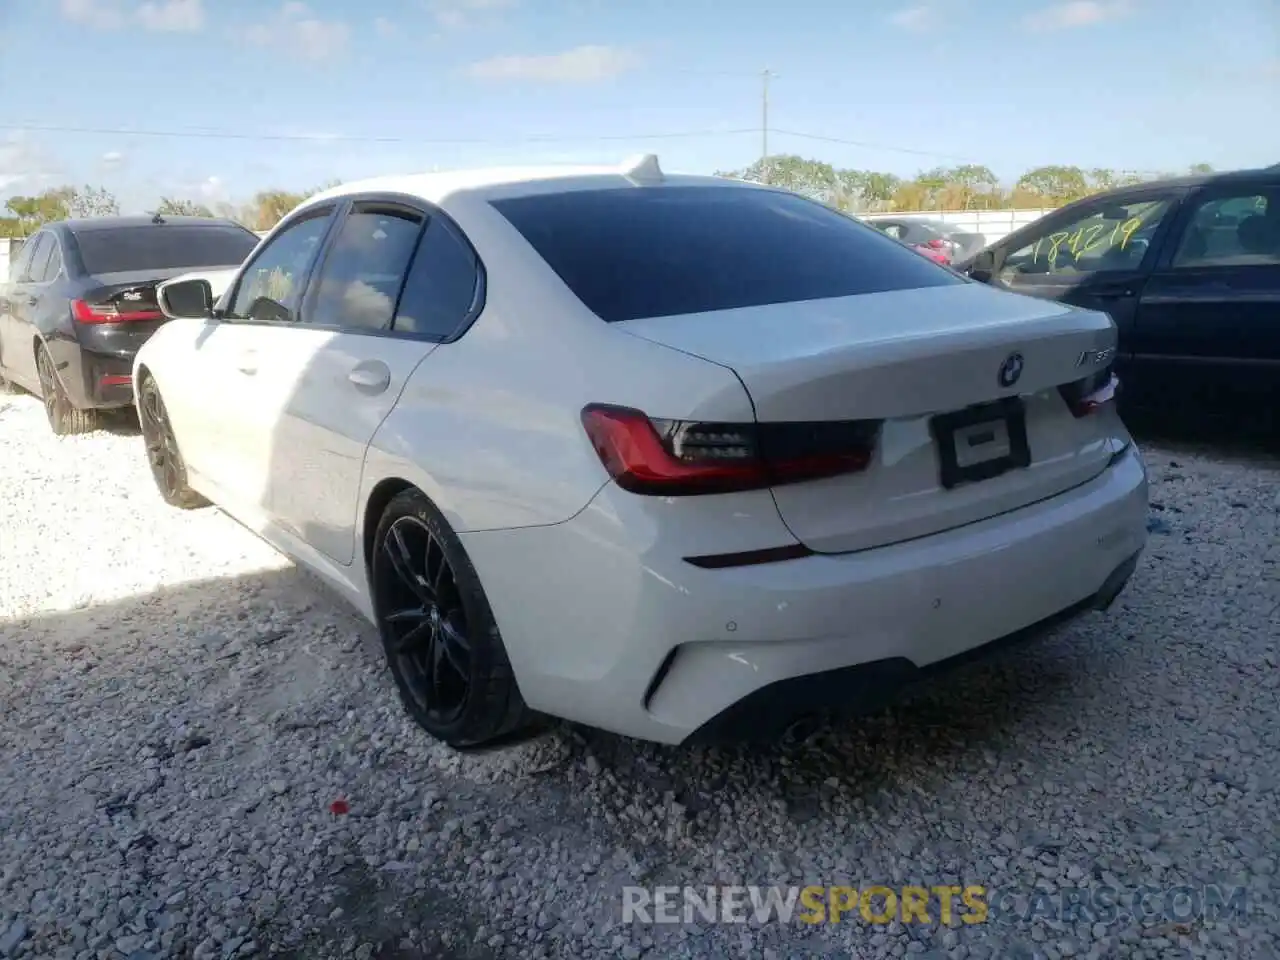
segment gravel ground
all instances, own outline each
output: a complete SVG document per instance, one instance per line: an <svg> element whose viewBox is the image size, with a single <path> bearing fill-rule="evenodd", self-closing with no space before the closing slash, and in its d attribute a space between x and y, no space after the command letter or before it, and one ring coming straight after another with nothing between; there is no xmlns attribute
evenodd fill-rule
<svg viewBox="0 0 1280 960"><path fill-rule="evenodd" d="M564 726L489 753L459 754L431 742L403 718L371 630L280 556L213 509L188 515L165 508L153 492L136 435L125 428L60 442L51 436L33 399L0 397L0 704L0 957L106 958L553 957L1276 957L1280 741L1276 670L1280 632L1280 498L1273 466L1153 447L1152 542L1136 580L1108 616L1091 615L1039 641L929 684L877 718L825 726L805 743L736 749L670 750ZM622 925L622 885L693 884L980 884L1034 898L1036 891L1105 886L1124 891L1217 883L1245 887L1247 915L1214 921L1002 915L983 925L735 924Z"/></svg>

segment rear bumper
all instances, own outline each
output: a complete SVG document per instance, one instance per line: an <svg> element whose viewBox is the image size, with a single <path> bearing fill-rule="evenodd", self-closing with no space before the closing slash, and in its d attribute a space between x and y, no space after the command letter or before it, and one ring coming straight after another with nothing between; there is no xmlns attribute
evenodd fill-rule
<svg viewBox="0 0 1280 960"><path fill-rule="evenodd" d="M656 507L609 485L586 510L568 522L546 527L463 534L462 539L484 583L525 701L536 710L632 736L669 743L750 733L751 728L779 729L792 721L795 707L871 708L922 671L1005 638L1109 602L1127 581L1146 542L1147 480L1140 454L1133 448L1090 482L1045 501L947 532L877 549L718 570L694 568L672 551L642 512Z"/></svg>
<svg viewBox="0 0 1280 960"><path fill-rule="evenodd" d="M905 657L888 658L769 683L730 706L692 733L686 742L697 743L780 738L794 727L822 713L868 713L889 705L913 684L1040 637L1053 628L1092 610L1105 611L1123 590L1137 568L1141 550L1118 566L1095 594L1033 625L922 668Z"/></svg>
<svg viewBox="0 0 1280 960"><path fill-rule="evenodd" d="M104 354L87 349L72 340L61 340L48 345L65 389L73 405L81 409L111 409L131 406L134 398L131 375L133 355Z"/></svg>

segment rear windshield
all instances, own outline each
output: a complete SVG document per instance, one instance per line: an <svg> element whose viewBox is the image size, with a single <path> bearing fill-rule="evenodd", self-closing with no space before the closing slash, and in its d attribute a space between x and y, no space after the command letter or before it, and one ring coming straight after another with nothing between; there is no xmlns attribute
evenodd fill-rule
<svg viewBox="0 0 1280 960"><path fill-rule="evenodd" d="M239 265L258 243L258 237L247 230L227 224L187 225L168 224L94 229L76 233L76 240L86 272L91 274Z"/></svg>
<svg viewBox="0 0 1280 960"><path fill-rule="evenodd" d="M493 201L493 205L514 226L582 302L605 321L614 322L961 283L965 281L877 231L813 201L785 192L713 186L629 188L563 192Z"/></svg>

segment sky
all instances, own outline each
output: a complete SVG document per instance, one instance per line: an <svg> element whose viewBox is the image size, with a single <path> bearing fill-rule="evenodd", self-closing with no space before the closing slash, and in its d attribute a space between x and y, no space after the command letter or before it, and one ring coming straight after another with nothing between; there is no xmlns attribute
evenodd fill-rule
<svg viewBox="0 0 1280 960"><path fill-rule="evenodd" d="M0 199L66 183L104 185L128 212L153 208L160 196L242 203L262 188L299 190L336 180L436 169L524 163L615 163L637 153L657 153L668 171L703 173L744 167L761 156L763 71L770 70L768 150L905 176L939 165L985 163L1006 183L1036 165L1058 163L1146 172L1178 171L1201 161L1222 169L1280 163L1280 0L636 0L11 0L0 0Z"/></svg>

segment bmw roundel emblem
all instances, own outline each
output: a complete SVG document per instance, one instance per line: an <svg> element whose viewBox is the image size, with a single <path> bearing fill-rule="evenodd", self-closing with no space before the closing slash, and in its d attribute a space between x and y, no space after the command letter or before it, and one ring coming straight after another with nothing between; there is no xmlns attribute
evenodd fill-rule
<svg viewBox="0 0 1280 960"><path fill-rule="evenodd" d="M998 373L998 381L1001 387L1008 388L1014 386L1020 378L1024 364L1024 360L1021 354L1016 352L1009 355L1000 366Z"/></svg>

